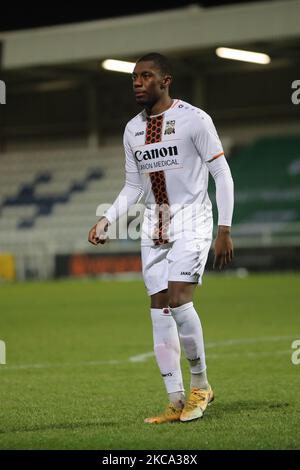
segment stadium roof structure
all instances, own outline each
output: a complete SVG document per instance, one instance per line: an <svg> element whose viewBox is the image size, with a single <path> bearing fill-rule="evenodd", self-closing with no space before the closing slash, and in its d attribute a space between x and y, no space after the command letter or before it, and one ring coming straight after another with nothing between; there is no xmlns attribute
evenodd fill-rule
<svg viewBox="0 0 300 470"><path fill-rule="evenodd" d="M100 66L104 59L118 59L133 62L141 55L151 51L165 53L170 58L176 79L172 91L180 97L191 100L211 112L219 125L245 120L255 122L257 118L290 119L288 126L299 128L299 107L291 104L291 84L300 77L300 0L274 0L235 4L206 8L196 5L164 11L110 18L86 22L0 33L0 79L6 83L7 99L11 106L6 106L7 124L2 123L2 134L13 136L33 132L24 120L17 125L15 117L26 103L30 108L34 102L38 116L55 102L55 117L59 111L61 120L73 102L82 103L80 126L93 121L101 98L101 109L112 115L112 108L119 112L105 124L106 134L112 128L120 128L125 117L136 111L127 87L131 85L129 75L105 70ZM271 57L271 63L263 65L218 58L215 52L217 47L228 47L266 53ZM34 125L35 132L40 133L41 124L38 118ZM64 134L71 128L69 123L61 124ZM55 121L49 127L55 128L59 125ZM74 112L68 119L75 120ZM1 64L1 41L2 45L2 69Z"/></svg>
<svg viewBox="0 0 300 470"><path fill-rule="evenodd" d="M87 7L80 3L73 3L71 8L65 4L60 4L58 8L53 8L53 3L34 4L34 8L30 8L30 2L18 5L17 12L14 4L7 2L1 6L0 27L0 31L11 31L63 24L68 24L107 18L119 17L145 13L179 8L193 4L197 4L206 8L229 4L248 3L254 2L259 0L161 0L154 2L142 2L138 0L130 0L130 2L124 2L117 4L113 2L94 2Z"/></svg>
<svg viewBox="0 0 300 470"><path fill-rule="evenodd" d="M204 8L198 5L190 5L186 7L172 10L71 24L0 33L0 40L2 44L2 71L45 66L57 66L61 64L81 64L98 61L105 58L133 59L144 53L155 50L181 56L222 46L245 48L255 46L257 51L267 52L271 44L298 46L300 41L300 0L278 0L218 6L213 8ZM285 53L281 59L286 59ZM296 53L299 57L299 48Z"/></svg>

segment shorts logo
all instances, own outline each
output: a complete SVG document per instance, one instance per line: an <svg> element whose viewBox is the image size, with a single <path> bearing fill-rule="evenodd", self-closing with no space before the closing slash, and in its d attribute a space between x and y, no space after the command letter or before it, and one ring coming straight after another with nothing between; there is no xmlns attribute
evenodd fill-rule
<svg viewBox="0 0 300 470"><path fill-rule="evenodd" d="M166 315L170 313L170 312L168 308L164 308L163 311L164 314Z"/></svg>
<svg viewBox="0 0 300 470"><path fill-rule="evenodd" d="M164 133L165 135L169 135L174 133L175 135L175 120L170 120L172 121L167 121L166 124L165 132Z"/></svg>
<svg viewBox="0 0 300 470"><path fill-rule="evenodd" d="M184 275L189 275L190 277L191 273L192 272L185 272L183 271L179 274Z"/></svg>
<svg viewBox="0 0 300 470"><path fill-rule="evenodd" d="M144 135L144 131L139 131L135 133L135 137L139 136Z"/></svg>

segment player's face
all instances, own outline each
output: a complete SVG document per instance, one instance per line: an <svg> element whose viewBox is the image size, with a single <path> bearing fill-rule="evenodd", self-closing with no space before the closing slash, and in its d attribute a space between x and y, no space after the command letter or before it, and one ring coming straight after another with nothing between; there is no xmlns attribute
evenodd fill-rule
<svg viewBox="0 0 300 470"><path fill-rule="evenodd" d="M163 76L161 72L155 65L152 61L146 61L137 63L135 67L132 75L133 83L133 90L135 94L135 98L137 103L143 106L151 106L155 104L166 92L166 85L168 85L170 80L167 76Z"/></svg>

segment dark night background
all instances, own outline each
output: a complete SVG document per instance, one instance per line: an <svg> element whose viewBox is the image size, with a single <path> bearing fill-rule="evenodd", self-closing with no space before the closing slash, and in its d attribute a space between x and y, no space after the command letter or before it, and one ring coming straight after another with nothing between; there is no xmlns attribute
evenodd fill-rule
<svg viewBox="0 0 300 470"><path fill-rule="evenodd" d="M244 3L249 3L256 0L204 0L198 1L194 0L164 0L154 2L136 1L132 1L118 5L107 2L91 2L83 5L77 4L70 5L69 3L59 4L50 3L31 4L27 2L21 5L10 3L2 4L0 11L0 31L7 31L30 28L78 22L143 13L143 12L160 11L182 7L194 4L198 4L207 8L222 5Z"/></svg>

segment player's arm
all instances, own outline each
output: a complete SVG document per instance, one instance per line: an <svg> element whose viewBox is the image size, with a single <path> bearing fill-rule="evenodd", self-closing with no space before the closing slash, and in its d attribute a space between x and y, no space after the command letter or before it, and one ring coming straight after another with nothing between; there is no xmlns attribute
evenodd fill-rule
<svg viewBox="0 0 300 470"><path fill-rule="evenodd" d="M211 117L205 112L198 110L191 121L192 140L202 160L207 166L215 181L216 189L216 198L218 210L218 233L215 242L215 252L214 267L221 268L233 259L233 246L231 238L231 225L233 209L233 184L230 169L225 158L221 142Z"/></svg>
<svg viewBox="0 0 300 470"><path fill-rule="evenodd" d="M90 230L88 238L89 242L95 245L105 243L107 239L107 234L108 226L117 220L128 211L129 207L139 201L143 195L143 191L140 174L139 174L136 162L130 144L130 136L131 132L128 125L127 125L124 132L123 141L125 156L125 170L126 174L125 181L125 185L112 205L104 214L104 215L92 229Z"/></svg>
<svg viewBox="0 0 300 470"><path fill-rule="evenodd" d="M218 211L218 231L215 242L214 248L215 252L214 263L213 267L221 269L233 260L233 243L231 237L231 227L234 202L234 187L230 169L225 157L223 153L217 157L207 161L207 165L210 173L214 178L216 189L216 199Z"/></svg>
<svg viewBox="0 0 300 470"><path fill-rule="evenodd" d="M140 183L140 177L139 173L127 172L126 177L125 184L115 201L100 219L96 225L90 230L88 238L89 242L95 245L100 244L106 243L108 226L119 219L123 215L127 212L130 206L138 202L141 198L143 194L143 189Z"/></svg>

